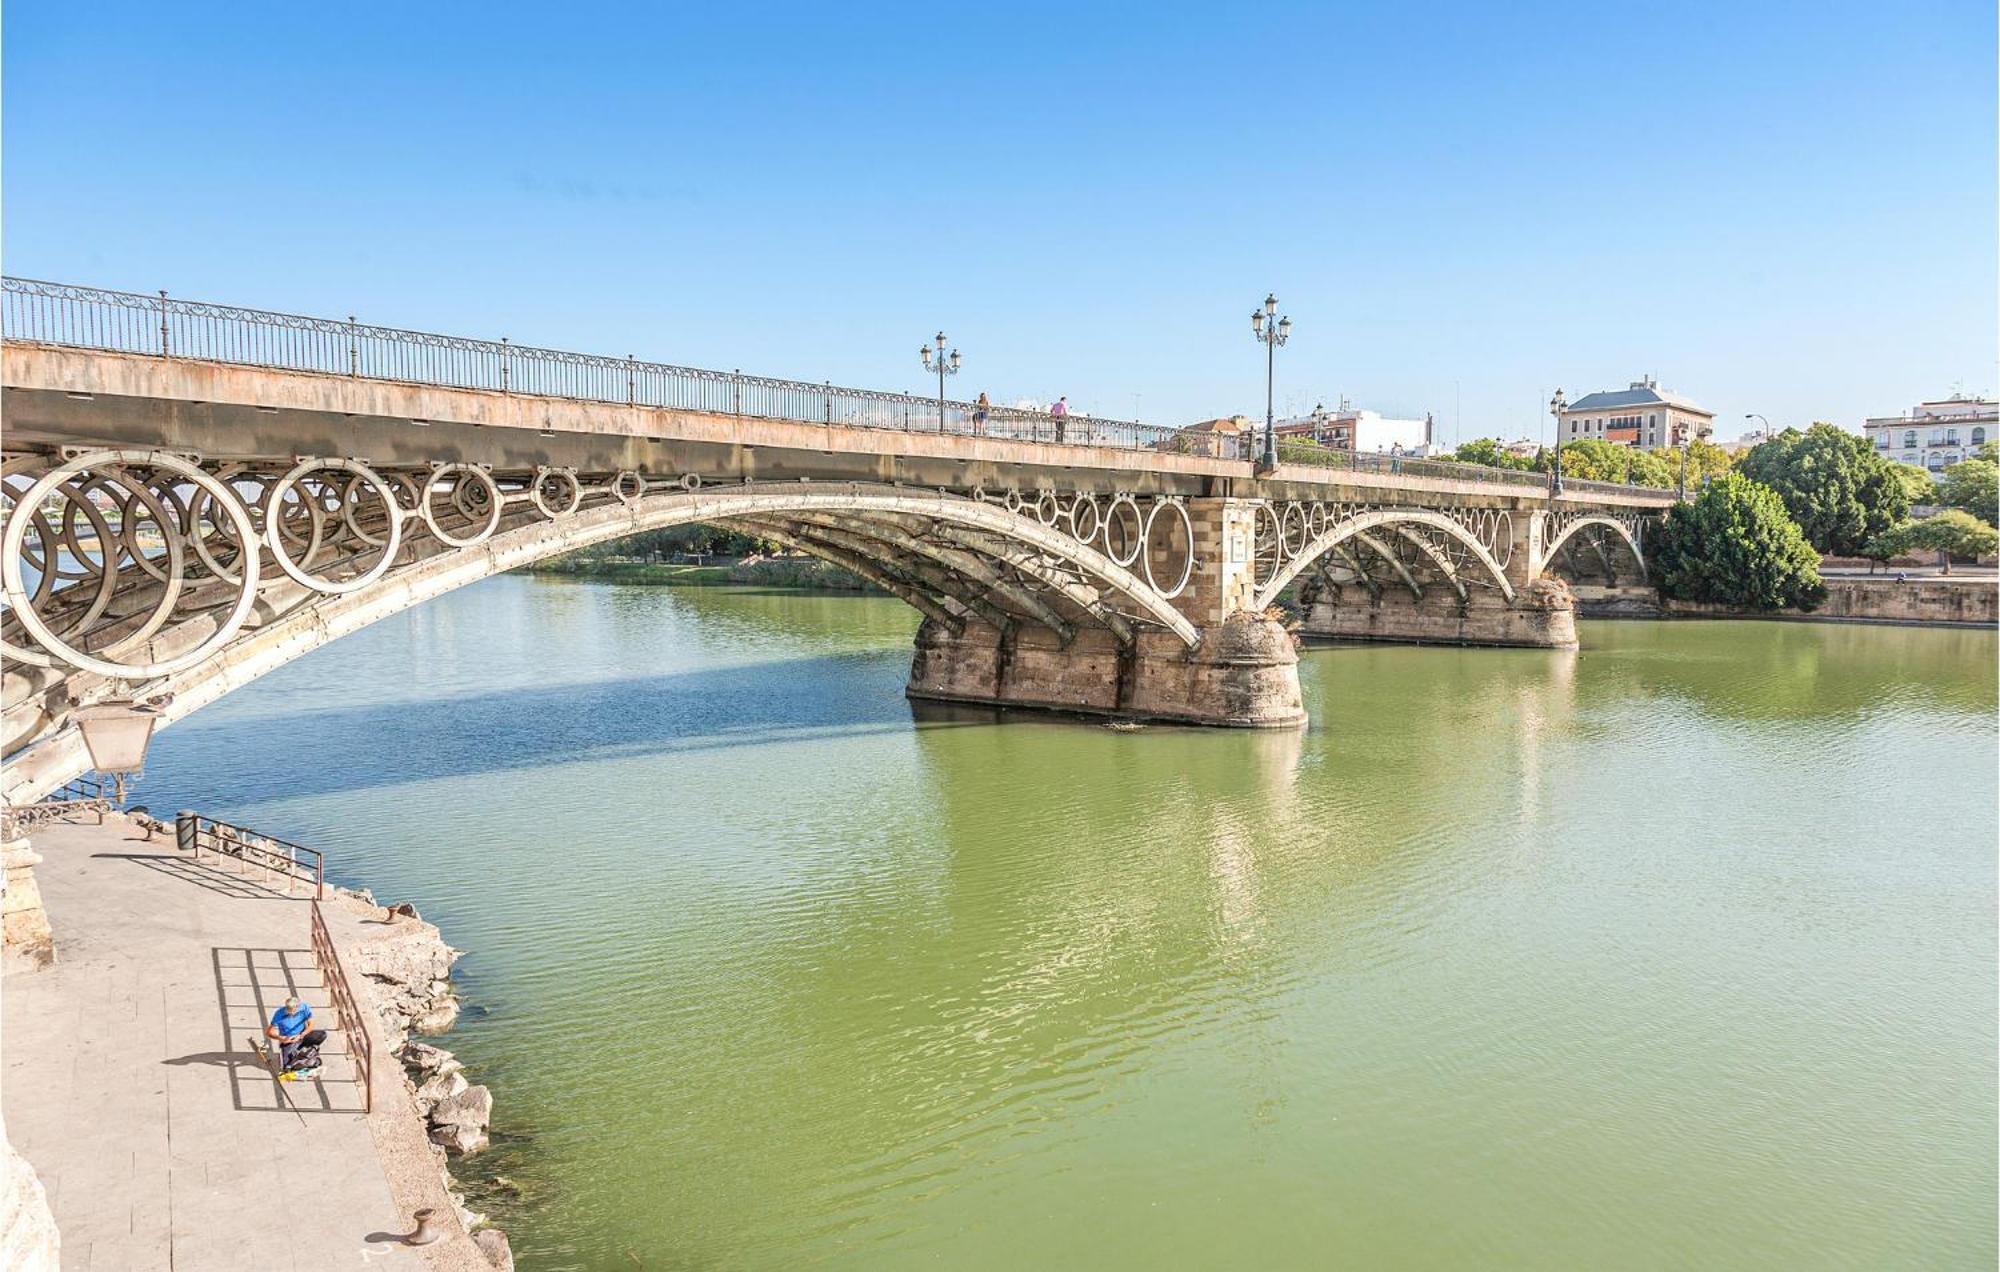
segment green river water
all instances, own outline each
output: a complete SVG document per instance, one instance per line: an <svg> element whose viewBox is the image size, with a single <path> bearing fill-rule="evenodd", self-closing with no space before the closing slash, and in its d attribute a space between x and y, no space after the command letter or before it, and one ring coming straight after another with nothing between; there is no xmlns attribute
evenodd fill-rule
<svg viewBox="0 0 2000 1272"><path fill-rule="evenodd" d="M1582 653L1341 646L1301 654L1310 731L1260 734L914 712L901 695L915 615L886 598L615 586L503 576L398 616L302 660L160 735L139 798L158 808L193 807L324 848L340 878L416 904L459 947L467 1018L445 1041L496 1094L496 1147L465 1170L527 1269L582 1268L1992 1268L1996 1255L1996 636L1985 632L1766 623L1584 623Z"/></svg>

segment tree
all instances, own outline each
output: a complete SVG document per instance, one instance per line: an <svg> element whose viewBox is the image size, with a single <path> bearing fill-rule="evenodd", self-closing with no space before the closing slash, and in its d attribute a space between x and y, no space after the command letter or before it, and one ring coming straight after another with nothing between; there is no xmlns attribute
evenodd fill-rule
<svg viewBox="0 0 2000 1272"><path fill-rule="evenodd" d="M1949 574L1951 557L1977 558L1991 554L2000 546L2000 530L1961 509L1951 508L1925 519L1906 523L1901 529L1910 547L1922 550L1935 550L1945 554L1942 565L1944 573Z"/></svg>
<svg viewBox="0 0 2000 1272"><path fill-rule="evenodd" d="M1482 438L1462 443L1456 449L1453 458L1458 462L1525 471L1534 468L1532 460L1509 453L1498 439Z"/></svg>
<svg viewBox="0 0 2000 1272"><path fill-rule="evenodd" d="M1633 451L1628 447L1593 438L1572 441L1561 445L1562 470L1566 477L1582 480L1622 483L1626 480Z"/></svg>
<svg viewBox="0 0 2000 1272"><path fill-rule="evenodd" d="M2000 524L2000 465L1991 458L1993 444L1989 443L1973 458L1950 466L1944 470L1942 483L1938 483L1937 501L1951 508L1961 509L1990 524Z"/></svg>
<svg viewBox="0 0 2000 1272"><path fill-rule="evenodd" d="M1890 462L1877 454L1863 439L1830 424L1815 423L1806 433L1791 428L1751 450L1736 463L1736 472L1775 491L1810 543L1825 554L1852 555L1877 534L1893 527L1906 516L1909 504L1905 487L1891 470Z"/></svg>
<svg viewBox="0 0 2000 1272"><path fill-rule="evenodd" d="M1891 472L1903 485L1909 506L1928 505L1938 502L1939 492L1938 483L1923 469L1915 465L1897 462L1890 465Z"/></svg>
<svg viewBox="0 0 2000 1272"><path fill-rule="evenodd" d="M1818 556L1776 492L1733 472L1717 479L1690 501L1672 506L1655 541L1654 573L1662 592L1668 596L1767 611L1786 607L1813 608L1826 596L1818 571Z"/></svg>

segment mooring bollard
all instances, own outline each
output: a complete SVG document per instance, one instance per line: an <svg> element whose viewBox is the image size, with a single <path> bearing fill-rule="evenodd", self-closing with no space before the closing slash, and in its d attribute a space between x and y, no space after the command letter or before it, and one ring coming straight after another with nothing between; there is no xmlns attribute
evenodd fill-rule
<svg viewBox="0 0 2000 1272"><path fill-rule="evenodd" d="M440 1239L442 1234L435 1230L432 1225L436 1212L430 1208L420 1208L413 1213L417 1228L405 1239L408 1245L425 1245L434 1243Z"/></svg>

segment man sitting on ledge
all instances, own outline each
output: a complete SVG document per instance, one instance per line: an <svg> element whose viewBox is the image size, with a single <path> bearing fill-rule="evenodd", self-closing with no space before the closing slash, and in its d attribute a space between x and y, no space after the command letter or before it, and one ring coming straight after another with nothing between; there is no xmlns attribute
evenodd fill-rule
<svg viewBox="0 0 2000 1272"><path fill-rule="evenodd" d="M327 1037L325 1030L309 1028L312 1011L300 998L291 995L274 1015L264 1034L278 1044L278 1072L281 1080L289 1080L297 1075L315 1070L319 1067L318 1050Z"/></svg>

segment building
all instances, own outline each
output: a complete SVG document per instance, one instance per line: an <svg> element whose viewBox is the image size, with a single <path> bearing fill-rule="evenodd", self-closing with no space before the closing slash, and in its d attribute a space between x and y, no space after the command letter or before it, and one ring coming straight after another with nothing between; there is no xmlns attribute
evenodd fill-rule
<svg viewBox="0 0 2000 1272"><path fill-rule="evenodd" d="M1976 448L1991 440L2000 440L2000 404L1988 399L1955 395L1948 398L1920 403L1901 416L1869 418L1862 432L1876 452L1890 459L1937 472L1969 457Z"/></svg>
<svg viewBox="0 0 2000 1272"><path fill-rule="evenodd" d="M1712 436L1714 413L1677 394L1659 388L1655 379L1648 375L1625 390L1593 392L1570 404L1558 417L1558 432L1563 443L1592 439L1646 449L1681 446L1691 439L1706 439Z"/></svg>
<svg viewBox="0 0 2000 1272"><path fill-rule="evenodd" d="M1389 418L1371 410L1353 408L1344 398L1338 410L1329 413L1322 405L1306 416L1277 421L1273 429L1279 438L1312 441L1332 449L1360 452L1423 456L1435 453L1434 421L1428 414L1422 420Z"/></svg>
<svg viewBox="0 0 2000 1272"><path fill-rule="evenodd" d="M1252 427L1247 416L1239 415L1208 420L1184 427L1155 445L1156 449L1220 458L1244 458L1250 455L1245 439Z"/></svg>
<svg viewBox="0 0 2000 1272"><path fill-rule="evenodd" d="M1781 435L1779 430L1766 428L1749 431L1734 440L1716 443L1719 449L1732 456L1740 455Z"/></svg>

